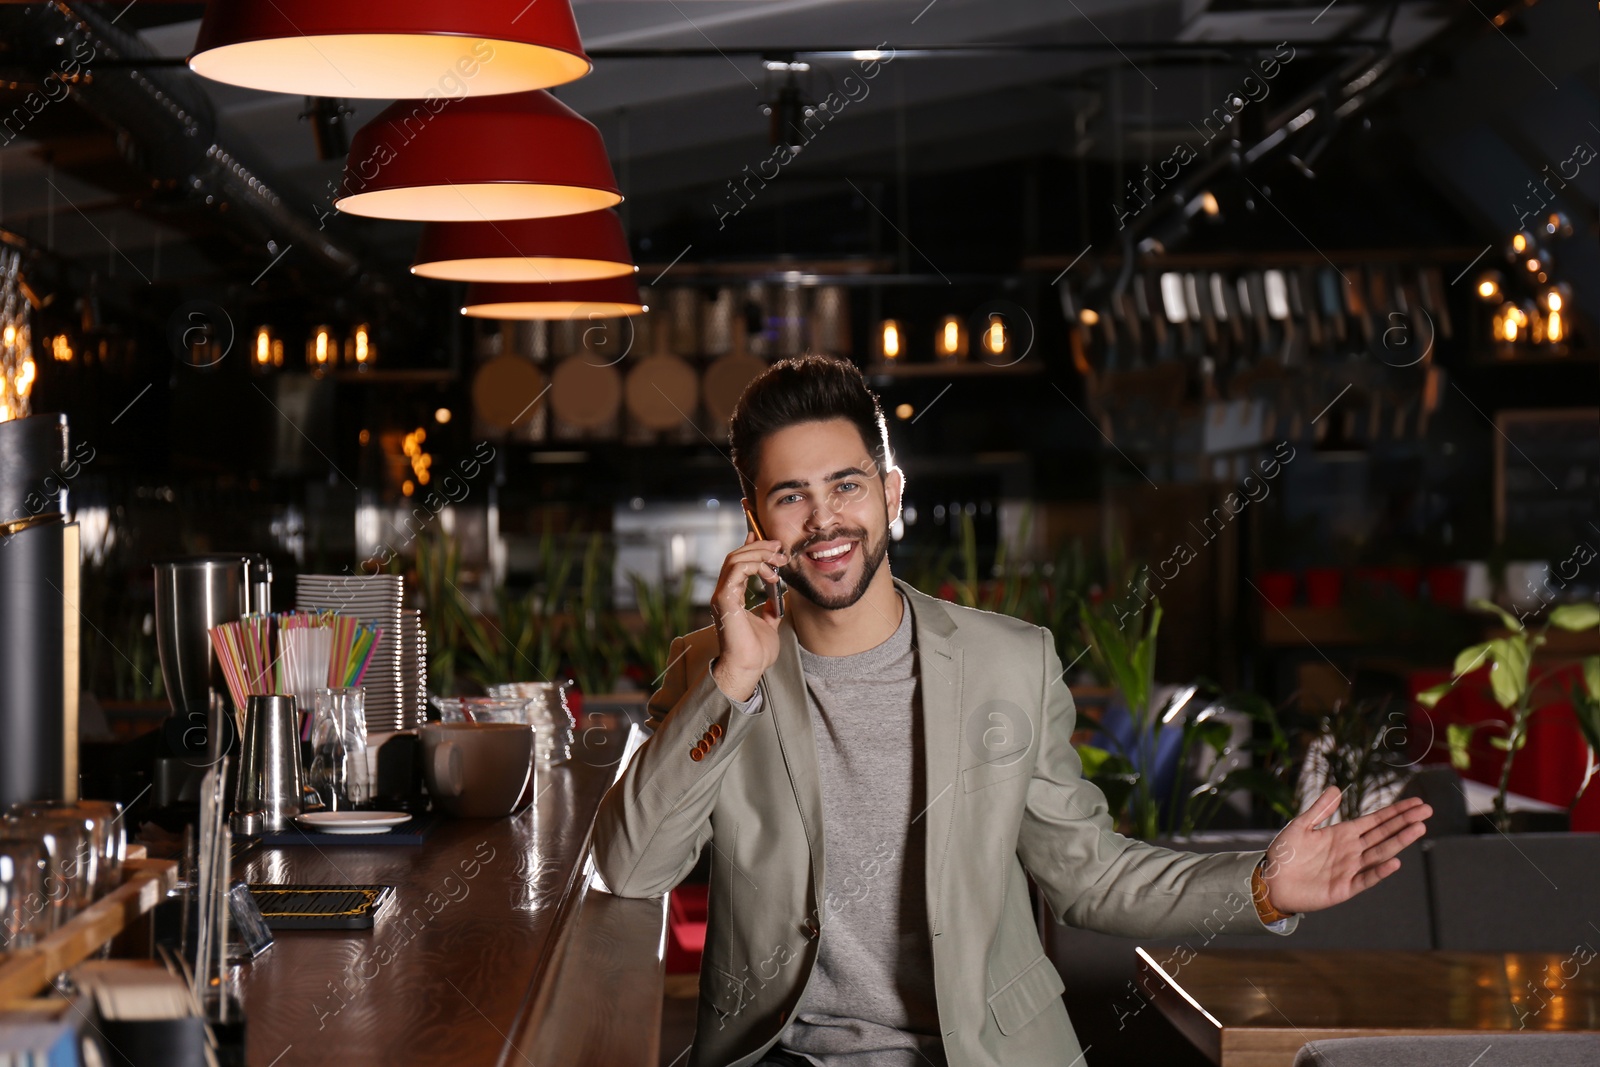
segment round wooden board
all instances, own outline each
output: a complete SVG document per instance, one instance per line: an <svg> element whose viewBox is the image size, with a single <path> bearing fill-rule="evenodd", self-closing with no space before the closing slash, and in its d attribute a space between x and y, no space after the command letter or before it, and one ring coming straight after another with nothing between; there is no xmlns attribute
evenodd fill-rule
<svg viewBox="0 0 1600 1067"><path fill-rule="evenodd" d="M559 364L553 374L550 399L555 415L564 422L577 427L590 428L602 425L615 418L621 403L622 389L621 374L612 366L591 362L593 355L581 354L567 358Z"/></svg>
<svg viewBox="0 0 1600 1067"><path fill-rule="evenodd" d="M642 425L653 430L661 431L673 429L692 419L698 399L699 381L694 369L683 359L669 354L645 358L628 375L626 385L626 402L629 413Z"/></svg>
<svg viewBox="0 0 1600 1067"><path fill-rule="evenodd" d="M742 392L749 383L766 369L767 365L763 360L747 354L730 354L714 361L707 369L704 376L705 403L710 417L716 427L725 427Z"/></svg>
<svg viewBox="0 0 1600 1067"><path fill-rule="evenodd" d="M545 385L544 376L537 367L524 357L510 354L496 357L481 366L473 377L472 396L475 412L481 420L490 426L508 428L531 413Z"/></svg>

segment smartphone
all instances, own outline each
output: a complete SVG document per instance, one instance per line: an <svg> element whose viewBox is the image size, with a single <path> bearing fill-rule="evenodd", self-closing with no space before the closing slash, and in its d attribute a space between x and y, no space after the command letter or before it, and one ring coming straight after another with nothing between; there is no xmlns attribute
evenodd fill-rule
<svg viewBox="0 0 1600 1067"><path fill-rule="evenodd" d="M774 607L774 613L777 618L782 618L784 614L783 603L783 582L763 582L766 586L768 603ZM749 528L759 540L768 540L748 503L742 503L743 510Z"/></svg>

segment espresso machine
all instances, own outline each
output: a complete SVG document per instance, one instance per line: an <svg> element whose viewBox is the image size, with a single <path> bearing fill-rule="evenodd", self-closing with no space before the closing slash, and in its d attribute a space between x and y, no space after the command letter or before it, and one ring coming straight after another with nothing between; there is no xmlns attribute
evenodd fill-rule
<svg viewBox="0 0 1600 1067"><path fill-rule="evenodd" d="M67 519L67 485L86 461L70 456L66 415L43 414L0 422L0 812L19 800L78 800L79 600L79 527Z"/></svg>
<svg viewBox="0 0 1600 1067"><path fill-rule="evenodd" d="M270 613L272 570L267 558L257 554L229 553L164 560L155 563L155 625L159 662L173 714L164 725L169 755L157 761L155 805L161 808L189 797L201 774L226 754L234 756L230 777L237 772L239 742L236 712L209 635L211 627L238 619L246 613Z"/></svg>

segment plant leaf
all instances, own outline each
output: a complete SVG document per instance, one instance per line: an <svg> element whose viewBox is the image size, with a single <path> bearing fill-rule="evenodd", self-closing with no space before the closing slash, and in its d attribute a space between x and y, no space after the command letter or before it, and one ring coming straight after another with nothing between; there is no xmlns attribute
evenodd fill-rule
<svg viewBox="0 0 1600 1067"><path fill-rule="evenodd" d="M1549 615L1549 623L1561 629L1572 631L1579 631L1600 627L1600 606L1592 602L1563 604L1553 609Z"/></svg>
<svg viewBox="0 0 1600 1067"><path fill-rule="evenodd" d="M1471 601L1470 606L1478 611L1497 615L1505 627L1512 632L1521 632L1524 628L1520 621L1502 608L1490 601L1481 598Z"/></svg>
<svg viewBox="0 0 1600 1067"><path fill-rule="evenodd" d="M1232 724L1218 719L1209 719L1202 722L1194 723L1189 727L1197 738L1211 748L1218 757L1222 756L1228 747L1232 737Z"/></svg>
<svg viewBox="0 0 1600 1067"><path fill-rule="evenodd" d="M1440 683L1421 692L1416 695L1416 701L1423 706L1429 708L1435 707L1440 699L1453 689L1455 682L1453 680Z"/></svg>
<svg viewBox="0 0 1600 1067"><path fill-rule="evenodd" d="M1508 709L1515 705L1527 689L1528 679L1529 655L1526 639L1521 634L1508 638L1501 638L1490 642L1493 661L1490 673L1491 686L1497 702L1504 708Z"/></svg>
<svg viewBox="0 0 1600 1067"><path fill-rule="evenodd" d="M1458 678L1489 662L1487 655L1492 647L1490 641L1466 647L1457 654L1453 666L1453 675Z"/></svg>
<svg viewBox="0 0 1600 1067"><path fill-rule="evenodd" d="M1582 662L1582 669L1584 684L1589 696L1594 700L1600 701L1600 655L1586 657Z"/></svg>
<svg viewBox="0 0 1600 1067"><path fill-rule="evenodd" d="M1482 723L1474 724L1449 724L1446 730L1446 739L1451 766L1460 771L1469 770L1471 765L1470 744L1473 736Z"/></svg>
<svg viewBox="0 0 1600 1067"><path fill-rule="evenodd" d="M1094 745L1080 744L1075 746L1082 765L1082 773L1085 778L1093 778L1100 774L1110 760L1116 758L1112 752Z"/></svg>

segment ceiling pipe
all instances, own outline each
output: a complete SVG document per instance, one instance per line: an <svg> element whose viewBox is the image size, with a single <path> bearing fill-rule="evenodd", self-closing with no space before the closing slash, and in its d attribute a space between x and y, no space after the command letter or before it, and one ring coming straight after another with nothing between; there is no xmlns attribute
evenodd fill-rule
<svg viewBox="0 0 1600 1067"><path fill-rule="evenodd" d="M157 57L143 41L114 25L114 19L88 5L58 2L22 8L5 5L0 20L13 47L26 52L36 67L68 86L76 103L112 129L124 156L161 186L181 188L194 200L217 210L227 204L226 229L246 229L252 249L272 253L294 245L299 263L309 263L336 280L353 280L361 266L359 251L306 214L288 206L286 187L217 136L215 116L208 97L187 72L142 68L139 64Z"/></svg>

